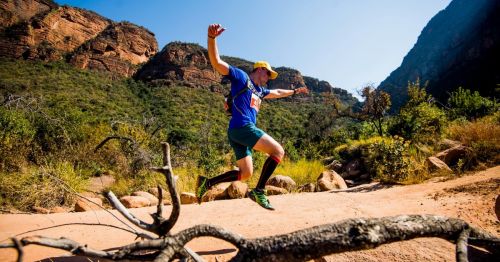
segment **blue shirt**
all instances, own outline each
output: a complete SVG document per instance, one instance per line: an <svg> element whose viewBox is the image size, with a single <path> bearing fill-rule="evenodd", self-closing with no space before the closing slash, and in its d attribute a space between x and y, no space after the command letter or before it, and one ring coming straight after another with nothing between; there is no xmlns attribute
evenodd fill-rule
<svg viewBox="0 0 500 262"><path fill-rule="evenodd" d="M256 124L257 115L263 98L269 94L270 90L264 87L258 86L250 79L249 75L242 70L233 66L229 66L229 72L228 77L231 82L231 94L234 98L232 114L229 124L229 128L239 128L249 124ZM245 89L249 80L253 84L254 90L249 89L243 93L235 97L244 87Z"/></svg>

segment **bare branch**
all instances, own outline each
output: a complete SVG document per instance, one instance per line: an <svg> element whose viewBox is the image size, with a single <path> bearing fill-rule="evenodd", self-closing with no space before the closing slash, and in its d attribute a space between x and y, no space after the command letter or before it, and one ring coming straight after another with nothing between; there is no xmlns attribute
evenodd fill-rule
<svg viewBox="0 0 500 262"><path fill-rule="evenodd" d="M112 191L110 191L106 193L106 197L115 208L128 220L135 225L140 228L157 234L156 229L156 227L152 224L147 223L137 218L127 210L127 208L120 202Z"/></svg>
<svg viewBox="0 0 500 262"><path fill-rule="evenodd" d="M102 142L98 144L94 150L94 153L107 143L108 141L112 139L116 139L128 141L134 145L138 144L132 139L127 137L119 136L107 136Z"/></svg>
<svg viewBox="0 0 500 262"><path fill-rule="evenodd" d="M103 258L112 258L113 253L94 249L90 248L85 245L82 245L77 242L70 239L64 238L57 239L40 236L32 236L30 237L26 237L21 240L21 243L25 246L32 244L44 246L66 250L76 255L83 255L92 257Z"/></svg>
<svg viewBox="0 0 500 262"><path fill-rule="evenodd" d="M21 242L16 238L12 238L11 241L12 239L15 248L16 248L18 255L17 262L22 262L24 254L23 246Z"/></svg>
<svg viewBox="0 0 500 262"><path fill-rule="evenodd" d="M467 248L469 235L471 230L465 229L460 234L457 240L456 247L456 261L459 262L467 262L468 260L468 252Z"/></svg>

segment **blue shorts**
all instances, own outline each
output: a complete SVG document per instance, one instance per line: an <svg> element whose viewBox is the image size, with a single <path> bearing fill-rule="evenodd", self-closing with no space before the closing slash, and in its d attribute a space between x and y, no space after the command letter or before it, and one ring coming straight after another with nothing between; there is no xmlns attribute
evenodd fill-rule
<svg viewBox="0 0 500 262"><path fill-rule="evenodd" d="M251 150L255 145L260 138L266 133L258 128L253 124L249 124L240 128L232 128L228 129L228 136L229 142L235 153L237 161L241 159L252 154Z"/></svg>

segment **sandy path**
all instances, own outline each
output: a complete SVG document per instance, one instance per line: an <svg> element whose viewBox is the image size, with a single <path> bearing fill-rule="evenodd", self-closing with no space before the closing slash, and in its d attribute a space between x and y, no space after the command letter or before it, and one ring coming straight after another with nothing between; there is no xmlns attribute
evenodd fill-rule
<svg viewBox="0 0 500 262"><path fill-rule="evenodd" d="M379 217L406 214L435 214L461 218L495 234L500 235L500 223L496 217L494 209L495 198L500 194L500 165L476 174L442 182L430 181L419 185L386 187L375 184L349 192L331 192L295 194L269 197L277 211L268 211L259 207L248 199L216 201L199 205L183 205L179 220L173 229L174 233L197 224L207 223L220 226L249 238L259 237L287 233L301 229L354 217ZM329 256L320 261L454 261L454 245L440 239L429 238L413 240L385 245L373 250L343 253ZM104 211L79 213L63 213L46 215L0 214L0 241L25 231L72 222L113 224L124 228L123 225ZM64 236L98 249L104 249L128 244L134 241L134 235L117 229L95 226L65 226L27 234L55 237ZM236 249L225 242L209 238L200 238L189 243L190 247L201 254L209 261L224 261L235 255ZM63 251L41 247L28 246L25 250L26 261L40 260L52 257L59 257L67 253ZM149 221L149 213L156 212L154 207L131 210L136 216ZM12 250L0 250L0 261L14 261L16 252ZM73 258L64 261L81 261ZM171 210L167 206L166 213ZM111 211L121 217L116 211Z"/></svg>

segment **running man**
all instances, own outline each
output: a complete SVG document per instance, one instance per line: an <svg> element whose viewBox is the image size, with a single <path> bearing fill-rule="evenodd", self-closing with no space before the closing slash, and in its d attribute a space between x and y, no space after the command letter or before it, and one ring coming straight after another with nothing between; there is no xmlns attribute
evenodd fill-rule
<svg viewBox="0 0 500 262"><path fill-rule="evenodd" d="M265 185L277 166L283 158L285 153L283 147L274 139L256 126L256 118L263 98L272 99L286 97L301 93L308 94L308 87L301 87L293 90L281 89L270 90L265 87L268 81L276 78L279 74L273 70L267 61L259 61L254 64L253 71L249 74L236 67L231 66L220 58L218 51L216 40L225 30L220 24L213 24L208 27L208 53L212 67L218 72L231 80L231 93L233 98L232 115L227 133L230 144L235 153L239 170L232 170L212 178L198 176L196 195L200 204L202 197L209 188L219 183L250 179L253 172L252 149L263 152L269 155L263 166L257 186L248 193L249 197L263 207L270 210L274 210L265 194Z"/></svg>

